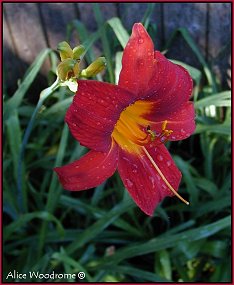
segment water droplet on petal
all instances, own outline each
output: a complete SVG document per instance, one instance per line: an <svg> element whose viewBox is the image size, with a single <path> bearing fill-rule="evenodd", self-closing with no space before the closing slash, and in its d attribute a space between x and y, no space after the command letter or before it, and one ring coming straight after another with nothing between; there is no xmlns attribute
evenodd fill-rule
<svg viewBox="0 0 234 285"><path fill-rule="evenodd" d="M129 162L129 159L126 157L122 157L122 159L128 162ZM125 145L126 147L128 146L126 145Z"/></svg>
<svg viewBox="0 0 234 285"><path fill-rule="evenodd" d="M171 166L171 161L167 161L167 165L168 167Z"/></svg>
<svg viewBox="0 0 234 285"><path fill-rule="evenodd" d="M162 187L165 191L167 188L168 187L164 184L162 184Z"/></svg>
<svg viewBox="0 0 234 285"><path fill-rule="evenodd" d="M149 178L152 184L152 187L155 188L155 182L154 177L150 176L149 176Z"/></svg>
<svg viewBox="0 0 234 285"><path fill-rule="evenodd" d="M133 185L133 183L130 179L126 179L125 181L127 185L127 187L130 187L130 189Z"/></svg>
<svg viewBox="0 0 234 285"><path fill-rule="evenodd" d="M143 42L144 44L144 41L141 37L138 41L138 43L142 44Z"/></svg>
<svg viewBox="0 0 234 285"><path fill-rule="evenodd" d="M184 134L185 134L185 130L183 129L181 129L181 133Z"/></svg>
<svg viewBox="0 0 234 285"><path fill-rule="evenodd" d="M157 155L157 159L160 161L163 161L163 156L161 155Z"/></svg>

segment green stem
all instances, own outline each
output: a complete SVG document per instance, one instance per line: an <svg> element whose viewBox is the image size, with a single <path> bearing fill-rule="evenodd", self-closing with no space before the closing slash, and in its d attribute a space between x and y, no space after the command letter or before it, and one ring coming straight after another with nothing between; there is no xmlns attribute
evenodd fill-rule
<svg viewBox="0 0 234 285"><path fill-rule="evenodd" d="M25 212L27 203L27 197L25 189L22 186L22 169L26 146L28 142L34 123L37 114L46 99L60 86L60 82L58 78L57 78L55 82L49 87L43 90L40 95L38 102L31 117L27 127L25 131L24 135L20 149L18 165L17 189L18 191L18 203L20 212Z"/></svg>

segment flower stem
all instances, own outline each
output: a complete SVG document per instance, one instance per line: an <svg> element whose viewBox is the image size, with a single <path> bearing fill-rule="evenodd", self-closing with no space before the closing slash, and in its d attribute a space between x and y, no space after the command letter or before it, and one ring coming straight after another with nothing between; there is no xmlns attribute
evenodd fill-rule
<svg viewBox="0 0 234 285"><path fill-rule="evenodd" d="M40 97L28 124L23 137L22 144L20 148L18 166L17 185L18 197L17 196L20 213L21 212L25 212L26 208L26 193L23 193L22 180L22 169L26 146L28 142L33 126L37 114L46 99L60 86L60 82L58 78L57 78L55 82L49 87L45 89L40 93Z"/></svg>

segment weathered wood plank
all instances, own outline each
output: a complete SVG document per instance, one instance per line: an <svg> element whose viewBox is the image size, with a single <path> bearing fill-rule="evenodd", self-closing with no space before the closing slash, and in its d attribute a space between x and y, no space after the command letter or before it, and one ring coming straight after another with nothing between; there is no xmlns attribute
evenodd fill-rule
<svg viewBox="0 0 234 285"><path fill-rule="evenodd" d="M152 5L152 2L151 4L147 3L123 3L119 4L119 15L125 27L126 27L130 32L134 23L141 22L144 15L147 9L148 5ZM157 33L153 39L155 46L156 49L160 49L162 44L162 31L161 20L162 22L161 15L161 4L155 4L152 15L151 16L150 21L152 24L156 24L157 29Z"/></svg>
<svg viewBox="0 0 234 285"><path fill-rule="evenodd" d="M213 68L213 70L223 85L227 86L227 69L230 68L231 60L230 61L231 55L231 3L209 3L209 22L208 45L208 57L209 61Z"/></svg>
<svg viewBox="0 0 234 285"><path fill-rule="evenodd" d="M9 29L5 17L4 13L3 16L3 66L4 70L3 75L4 73L4 83L6 83L6 87L7 91L11 93L16 89L17 85L18 76L20 72L18 63L17 56Z"/></svg>
<svg viewBox="0 0 234 285"><path fill-rule="evenodd" d="M206 53L206 44L207 22L207 3L168 3L167 4L163 4L165 41L167 41L170 37L173 31L179 28L186 28L200 49L201 52L205 57ZM168 55L172 58L180 60L197 67L201 67L200 66L194 54L182 38L177 38L174 42L173 46L169 49Z"/></svg>
<svg viewBox="0 0 234 285"><path fill-rule="evenodd" d="M33 3L5 3L4 8L8 22L12 35L14 41L15 49L17 56L15 59L15 64L20 66L20 69L16 76L20 79L22 79L27 69L35 59L38 54L45 48L47 47L45 38L43 32L39 15L37 4ZM42 89L46 87L47 84L44 76L42 75L47 75L49 68L49 59L43 65L40 73L32 84L30 89L28 93L28 98L33 101L37 100L39 94ZM11 87L10 89L13 93L16 89L16 85L14 81L13 88L11 81L7 81L7 85Z"/></svg>
<svg viewBox="0 0 234 285"><path fill-rule="evenodd" d="M6 14L14 39L15 47L20 60L26 64L22 64L22 71L25 71L25 68L32 63L35 58L42 49L46 48L46 41L42 29L39 15L37 7L35 3L5 3L4 7ZM19 76L22 77L23 73Z"/></svg>
<svg viewBox="0 0 234 285"><path fill-rule="evenodd" d="M98 25L96 21L93 9L93 3L79 3L77 4L79 11L80 19L87 29L88 31L93 32L97 31L98 27ZM116 3L99 3L99 6L104 20L107 20L112 18L113 17L117 16L117 8ZM96 57L100 56L102 53L102 48L101 41L97 41L93 47L94 53Z"/></svg>
<svg viewBox="0 0 234 285"><path fill-rule="evenodd" d="M84 23L88 30L93 31L97 30L97 25L93 11L92 3L4 3L3 6L5 13L3 20L4 62L7 67L6 77L8 85L16 85L17 79L22 77L26 69L33 61L38 53L48 45L55 49L58 42L66 38L66 25L79 16L81 21ZM222 82L226 82L226 71L230 54L230 46L229 44L231 36L231 4L227 3L156 3L149 23L157 24L158 32L153 39L155 42L156 49L161 49L163 43L163 39L168 40L172 32L179 27L187 28L204 56L208 56L210 63L214 65L214 69ZM122 19L124 26L130 31L134 22L140 22L147 8L147 3L99 3L104 19L110 19L111 17L118 16ZM168 57L181 60L199 68L201 67L190 48L186 45L183 39L177 38L167 55ZM72 37L72 47L78 43L77 35ZM49 69L44 65L43 70L45 75ZM98 45L97 53L98 55L101 49Z"/></svg>
<svg viewBox="0 0 234 285"><path fill-rule="evenodd" d="M46 35L47 37L48 44L51 48L56 49L58 43L65 40L69 40L66 37L67 27L73 20L77 18L76 8L77 8L75 3L40 3L39 5ZM77 37L73 36L70 41L71 46L77 45L78 39Z"/></svg>

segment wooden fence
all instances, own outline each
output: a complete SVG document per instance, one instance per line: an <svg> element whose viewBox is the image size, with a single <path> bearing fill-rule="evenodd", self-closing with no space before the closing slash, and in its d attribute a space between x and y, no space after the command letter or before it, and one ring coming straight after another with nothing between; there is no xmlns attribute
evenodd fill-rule
<svg viewBox="0 0 234 285"><path fill-rule="evenodd" d="M68 24L75 19L81 20L90 31L96 31L97 25L93 12L93 3L3 3L3 43L5 75L6 83L9 90L13 91L16 87L17 79L22 78L26 69L33 61L39 52L46 47L50 47L56 50L57 43L66 38L66 28ZM157 49L162 49L164 45L174 30L181 27L187 28L193 38L207 61L211 64L216 73L225 85L227 77L226 71L230 63L231 19L231 3L155 3L154 10L149 21L156 24L158 33L154 43ZM101 10L105 19L109 19L115 16L119 17L122 21L125 27L130 31L134 22L140 22L148 6L148 3L99 3ZM197 67L200 67L197 59L192 51L183 43L181 38L178 38L169 52L169 57L181 60ZM42 70L42 74L46 74L49 66L45 64ZM72 45L76 44L78 39L74 37Z"/></svg>

